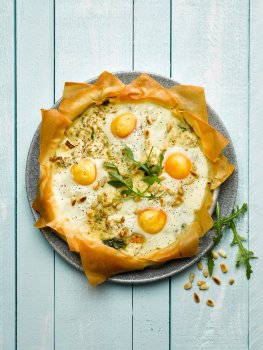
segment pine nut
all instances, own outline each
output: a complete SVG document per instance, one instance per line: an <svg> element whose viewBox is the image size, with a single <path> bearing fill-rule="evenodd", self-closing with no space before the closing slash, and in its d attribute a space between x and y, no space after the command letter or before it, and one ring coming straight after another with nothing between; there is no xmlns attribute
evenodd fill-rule
<svg viewBox="0 0 263 350"><path fill-rule="evenodd" d="M214 303L211 299L207 299L206 304L210 307L214 307Z"/></svg>
<svg viewBox="0 0 263 350"><path fill-rule="evenodd" d="M198 294L195 292L194 293L194 300L197 304L198 303L200 302L200 298Z"/></svg>
<svg viewBox="0 0 263 350"><path fill-rule="evenodd" d="M209 274L208 269L204 269L203 271L203 275L206 279L207 278Z"/></svg>
<svg viewBox="0 0 263 350"><path fill-rule="evenodd" d="M203 270L203 266L202 262L198 262L197 265L198 268L201 272Z"/></svg>
<svg viewBox="0 0 263 350"><path fill-rule="evenodd" d="M229 285L233 285L235 282L236 281L232 278L230 278L229 281Z"/></svg>
<svg viewBox="0 0 263 350"><path fill-rule="evenodd" d="M218 285L221 285L221 282L219 278L215 276L212 276L213 281Z"/></svg>
<svg viewBox="0 0 263 350"><path fill-rule="evenodd" d="M213 259L217 259L218 257L218 253L215 251L213 251L211 252Z"/></svg>
<svg viewBox="0 0 263 350"><path fill-rule="evenodd" d="M192 283L193 283L194 279L195 276L193 272L192 271L189 275L189 282Z"/></svg>
<svg viewBox="0 0 263 350"><path fill-rule="evenodd" d="M148 139L150 135L150 133L149 129L145 129L144 131L144 135L146 139Z"/></svg>
<svg viewBox="0 0 263 350"><path fill-rule="evenodd" d="M96 190L100 189L99 188L99 184L100 185L98 181L94 183L96 184L93 185L93 189Z"/></svg>
<svg viewBox="0 0 263 350"><path fill-rule="evenodd" d="M197 283L198 286L200 286L206 283L206 282L202 280L198 280Z"/></svg>
<svg viewBox="0 0 263 350"><path fill-rule="evenodd" d="M227 256L226 252L223 250L218 250L218 254L223 258L226 258Z"/></svg>
<svg viewBox="0 0 263 350"><path fill-rule="evenodd" d="M186 282L184 286L184 289L187 290L191 289L192 287L192 283L190 282Z"/></svg>
<svg viewBox="0 0 263 350"><path fill-rule="evenodd" d="M228 272L228 268L226 264L225 263L221 263L220 266L223 273L227 273Z"/></svg>
<svg viewBox="0 0 263 350"><path fill-rule="evenodd" d="M209 285L206 283L202 284L199 288L201 290L208 290L209 289Z"/></svg>

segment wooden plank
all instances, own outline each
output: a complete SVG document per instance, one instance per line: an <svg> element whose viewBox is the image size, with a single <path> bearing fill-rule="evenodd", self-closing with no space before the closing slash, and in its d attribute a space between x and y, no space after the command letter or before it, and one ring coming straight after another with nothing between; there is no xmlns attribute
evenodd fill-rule
<svg viewBox="0 0 263 350"><path fill-rule="evenodd" d="M17 211L18 215L17 230L17 346L20 350L37 349L52 349L54 340L53 326L54 320L54 253L46 241L33 226L34 221L27 202L25 187L25 168L28 149L34 132L41 119L40 107L49 107L52 103L53 97L53 1L44 2L39 0L17 1L17 129L17 174L18 178L17 185Z"/></svg>
<svg viewBox="0 0 263 350"><path fill-rule="evenodd" d="M0 161L1 165L0 178L0 225L1 229L0 252L0 345L0 349L15 349L15 339L16 325L15 318L16 312L15 295L16 285L15 281L16 267L15 244L16 226L15 215L16 217L15 190L16 182L15 171L15 118L14 113L15 91L15 77L14 62L15 58L14 51L14 6L13 2L8 0L0 2L0 49L1 53L0 70L1 81L0 88L0 94L2 101L0 105L1 124L0 133Z"/></svg>
<svg viewBox="0 0 263 350"><path fill-rule="evenodd" d="M248 137L247 133L248 117L247 113L248 105L248 1L178 1L173 4L172 29L172 70L174 79L183 83L200 85L205 86L208 100L218 113L226 125L232 137L237 155L239 167L239 190L237 202L241 204L248 199L248 168L247 164L248 150ZM248 335L248 317L247 310L248 286L243 269L236 270L234 266L235 262L236 248L229 248L231 235L227 235L220 246L225 248L229 256L227 262L231 272L226 276L222 276L217 266L215 272L224 281L223 286L219 287L211 284L209 292L200 293L203 301L199 304L195 304L193 300L193 290L186 292L183 288L184 283L188 278L188 271L172 279L172 296L171 323L172 337L171 348L200 349L228 348L235 349L247 349ZM246 236L248 222L246 218L241 220L239 227L242 233ZM216 305L214 309L206 307L205 300L209 297L213 298ZM236 285L229 288L227 281L230 276L236 277ZM197 269L193 268L194 273L199 276Z"/></svg>
<svg viewBox="0 0 263 350"><path fill-rule="evenodd" d="M170 1L160 1L156 0L152 1L147 0L141 1L134 0L134 69L139 70L158 73L166 76L170 76ZM169 279L160 282L151 284L134 286L133 291L133 345L134 349L144 350L153 348L158 349L169 349Z"/></svg>
<svg viewBox="0 0 263 350"><path fill-rule="evenodd" d="M105 70L127 70L132 68L132 1L115 0L111 1L69 1L57 0L56 8L56 98L60 97L64 81L83 81L95 76ZM56 257L55 269L56 281L55 296L56 300L55 313L55 327L56 331L55 340L55 346L57 350L76 349L127 349L132 349L132 298L131 287L107 283L92 289L89 285L84 275L77 271L60 258Z"/></svg>
<svg viewBox="0 0 263 350"><path fill-rule="evenodd" d="M259 152L263 148L262 131L263 127L262 116L263 109L262 104L263 93L261 88L263 75L261 67L263 56L263 51L260 45L263 37L262 25L263 11L263 4L261 0L251 1L250 18L250 97L249 120L249 210L250 208L249 217L250 230L249 233L249 248L255 252L259 259L253 261L253 270L254 272L250 281L249 290L249 349L258 350L262 349L263 345L262 335L263 333L263 321L262 323L263 307L260 290L263 284L263 278L262 274L263 264L262 253L263 247L262 224L262 214L263 210L262 197L262 189L263 167L261 166Z"/></svg>

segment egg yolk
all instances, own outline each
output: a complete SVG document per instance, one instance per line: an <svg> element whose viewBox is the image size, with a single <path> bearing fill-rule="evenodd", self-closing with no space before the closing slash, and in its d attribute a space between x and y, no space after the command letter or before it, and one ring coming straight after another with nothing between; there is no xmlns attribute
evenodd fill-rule
<svg viewBox="0 0 263 350"><path fill-rule="evenodd" d="M84 160L77 164L74 164L71 168L71 173L75 182L81 185L89 185L93 183L95 181L97 173L96 165L91 161L89 160Z"/></svg>
<svg viewBox="0 0 263 350"><path fill-rule="evenodd" d="M135 128L136 126L137 119L135 115L131 113L127 112L116 117L112 120L111 127L111 131L113 135L117 137L124 138L131 134Z"/></svg>
<svg viewBox="0 0 263 350"><path fill-rule="evenodd" d="M166 223L167 217L166 213L161 209L153 208L149 208L142 210L138 215L138 222L140 227L146 232L150 234L155 234L160 232L164 227Z"/></svg>
<svg viewBox="0 0 263 350"><path fill-rule="evenodd" d="M182 153L178 152L172 154L166 159L165 166L165 171L172 177L179 180L186 178L190 174L191 168L192 167L191 160L185 155Z"/></svg>

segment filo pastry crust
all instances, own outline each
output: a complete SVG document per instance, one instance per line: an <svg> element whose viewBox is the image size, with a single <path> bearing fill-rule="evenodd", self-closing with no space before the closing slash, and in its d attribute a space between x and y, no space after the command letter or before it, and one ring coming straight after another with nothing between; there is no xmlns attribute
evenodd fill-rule
<svg viewBox="0 0 263 350"><path fill-rule="evenodd" d="M40 154L39 158L40 172L38 191L33 207L40 213L40 217L35 226L39 228L49 227L53 230L68 243L70 249L80 254L84 271L89 281L92 286L101 283L111 276L121 272L144 269L148 266L161 264L173 259L188 257L197 255L199 238L203 236L214 224L208 210L212 203L212 190L216 188L230 176L234 169L222 153L228 142L222 135L209 124L204 91L202 87L177 85L167 90L147 74L142 74L129 85L125 85L115 76L108 72L103 72L95 84L75 83L66 83L64 89L63 96L58 109L42 110L42 121L40 135ZM195 214L195 221L180 233L175 242L164 248L156 250L144 255L132 256L103 244L100 240L82 235L73 226L59 209L52 188L53 164L50 160L64 135L65 131L72 121L93 104L101 105L105 100L109 100L113 103L132 102L138 103L147 101L159 104L171 110L175 116L187 122L194 130L200 140L201 149L209 161L211 184L207 187L201 207Z"/></svg>

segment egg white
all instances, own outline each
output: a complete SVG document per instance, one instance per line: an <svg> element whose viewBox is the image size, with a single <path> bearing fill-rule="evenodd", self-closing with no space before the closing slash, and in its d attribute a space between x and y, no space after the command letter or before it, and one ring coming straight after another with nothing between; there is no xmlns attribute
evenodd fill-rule
<svg viewBox="0 0 263 350"><path fill-rule="evenodd" d="M96 181L99 181L106 176L107 176L107 172L102 168L103 161L99 159L94 159L90 158L88 159L95 163L97 170L97 175L96 179L93 184L87 185L83 185L77 184L74 180L72 175L70 171L70 167L63 169L57 172L53 176L53 188L56 201L59 205L60 211L68 218L72 221L77 229L82 229L83 233L87 233L87 216L86 212L90 209L92 203L96 200L97 196L102 190L94 191L93 186ZM74 206L72 206L71 201L72 197L76 197L76 199L83 197L86 197L86 200L80 203L76 202Z"/></svg>
<svg viewBox="0 0 263 350"><path fill-rule="evenodd" d="M182 145L168 147L164 146L167 133L166 129L168 123L176 119L169 109L153 103L143 102L145 103L127 103L117 104L107 112L103 131L107 135L109 142L109 146L113 146L117 152L127 145L131 148L136 160L142 160L145 155L145 145L144 128L150 129L150 141L155 151L159 152L165 148L163 165L169 155L176 152L182 152L195 164L199 177L192 184L186 185L187 179L181 180L177 180L171 177L164 171L162 185L176 192L182 184L184 187L184 202L177 207L172 207L167 205L161 207L159 200L152 200L142 199L139 203L132 200L124 201L121 209L109 218L125 217L124 226L128 228L130 236L134 233L139 233L144 235L146 239L145 244L130 243L125 249L126 253L132 255L145 254L160 248L165 247L174 242L182 229L182 225L187 225L192 223L195 218L195 210L200 208L204 195L207 182L209 175L209 168L207 160L199 146L188 148ZM53 181L54 194L57 202L61 210L74 224L81 232L86 233L88 229L86 212L90 209L92 202L96 201L97 195L103 190L93 191L93 184L85 187L75 183L68 167L54 174ZM150 207L161 208L167 213L167 221L165 226L161 232L154 235L144 232L139 225L137 216L134 211ZM111 122L117 116L126 112L131 112L137 117L137 124L135 130L127 137L123 139L114 136L111 131ZM97 167L97 181L108 175L102 166L104 159L98 159L94 156L93 160ZM87 196L86 200L82 203L77 203L72 207L70 199L74 196L78 197ZM146 121L146 116L155 115L155 121L149 126ZM171 202L172 198L167 192L164 196L165 202ZM115 190L111 185L106 185L103 191L113 191ZM81 139L78 145L82 146Z"/></svg>

